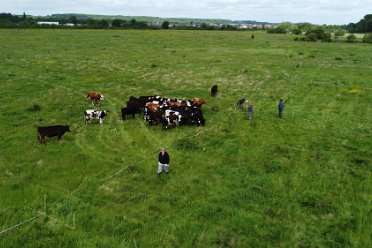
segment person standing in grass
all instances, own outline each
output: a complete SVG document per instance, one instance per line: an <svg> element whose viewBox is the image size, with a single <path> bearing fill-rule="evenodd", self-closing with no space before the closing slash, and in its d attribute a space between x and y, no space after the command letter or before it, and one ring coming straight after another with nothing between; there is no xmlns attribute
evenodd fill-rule
<svg viewBox="0 0 372 248"><path fill-rule="evenodd" d="M282 118L282 113L284 109L284 104L283 99L280 99L278 106L279 114L278 113L279 118Z"/></svg>
<svg viewBox="0 0 372 248"><path fill-rule="evenodd" d="M254 107L253 104L250 104L248 107L248 119L250 122L253 118Z"/></svg>
<svg viewBox="0 0 372 248"><path fill-rule="evenodd" d="M169 155L166 150L165 148L162 148L159 154L158 159L158 173L157 171L158 176L158 178L164 169L166 176L169 172L169 165L170 159Z"/></svg>

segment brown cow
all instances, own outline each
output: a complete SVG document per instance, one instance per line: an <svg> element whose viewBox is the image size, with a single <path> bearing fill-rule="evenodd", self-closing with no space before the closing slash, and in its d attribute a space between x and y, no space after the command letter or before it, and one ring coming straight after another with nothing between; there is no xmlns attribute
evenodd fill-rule
<svg viewBox="0 0 372 248"><path fill-rule="evenodd" d="M195 97L195 98L192 99L193 102L195 106L199 107L200 109L202 105L207 103L208 102L204 99Z"/></svg>
<svg viewBox="0 0 372 248"><path fill-rule="evenodd" d="M147 102L149 103L146 103L146 107L151 110L156 110L161 106L157 103L151 102Z"/></svg>
<svg viewBox="0 0 372 248"><path fill-rule="evenodd" d="M90 100L93 106L94 105L100 105L101 101L105 100L104 99L104 98L103 94L102 94L95 92L88 92L87 96L87 100Z"/></svg>

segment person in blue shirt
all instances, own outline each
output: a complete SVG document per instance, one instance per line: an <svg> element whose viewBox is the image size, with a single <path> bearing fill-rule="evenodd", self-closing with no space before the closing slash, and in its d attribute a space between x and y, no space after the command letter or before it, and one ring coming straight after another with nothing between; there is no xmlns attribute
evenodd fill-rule
<svg viewBox="0 0 372 248"><path fill-rule="evenodd" d="M250 122L253 118L254 107L253 104L250 104L248 108L248 119Z"/></svg>
<svg viewBox="0 0 372 248"><path fill-rule="evenodd" d="M278 106L279 115L278 113L279 118L282 118L282 113L284 109L284 104L283 99L280 99Z"/></svg>

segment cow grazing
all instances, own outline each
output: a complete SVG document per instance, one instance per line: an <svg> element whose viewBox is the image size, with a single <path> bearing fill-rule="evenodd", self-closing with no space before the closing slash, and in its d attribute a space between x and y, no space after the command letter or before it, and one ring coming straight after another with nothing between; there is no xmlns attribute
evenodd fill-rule
<svg viewBox="0 0 372 248"><path fill-rule="evenodd" d="M134 100L132 99L128 101L127 100L126 107L132 109L136 111L136 113L141 113L141 111L143 107L140 101L138 100Z"/></svg>
<svg viewBox="0 0 372 248"><path fill-rule="evenodd" d="M121 109L122 119L125 120L125 116L128 115L132 115L133 119L135 118L135 114L139 113L138 112L138 109L134 107L127 107L129 106L125 107Z"/></svg>
<svg viewBox="0 0 372 248"><path fill-rule="evenodd" d="M211 89L211 96L214 97L217 95L218 90L218 86L217 85L213 85Z"/></svg>
<svg viewBox="0 0 372 248"><path fill-rule="evenodd" d="M201 109L195 106L194 107L186 108L186 109L181 107L175 108L170 109L172 110L166 110L165 115L166 120L168 115L169 116L173 116L171 115L178 117L178 120L177 120L173 118L173 124L175 124L175 126L178 125L191 125L204 126L205 124L205 120L203 117ZM172 124L172 123L169 119L168 122L170 124Z"/></svg>
<svg viewBox="0 0 372 248"><path fill-rule="evenodd" d="M109 111L105 110L85 110L85 121L86 125L90 124L90 122L92 119L95 120L99 120L100 125L102 125L105 117Z"/></svg>
<svg viewBox="0 0 372 248"><path fill-rule="evenodd" d="M37 128L38 136L39 143L44 143L45 136L49 138L52 137L57 137L58 140L60 140L62 136L63 136L65 132L70 132L69 126L67 125L53 125L55 126L51 126L39 127Z"/></svg>
<svg viewBox="0 0 372 248"><path fill-rule="evenodd" d="M179 125L179 121L181 117L179 113L180 112L170 110L166 110L165 115L162 120L163 128L163 130L167 130L170 127L175 127Z"/></svg>
<svg viewBox="0 0 372 248"><path fill-rule="evenodd" d="M159 123L163 121L164 115L164 110L158 109L160 110L154 110L148 109L145 115L145 119L150 125Z"/></svg>
<svg viewBox="0 0 372 248"><path fill-rule="evenodd" d="M205 124L205 120L203 116L202 112L200 108L194 107L195 108L188 110L190 111L189 115L189 119L190 123L188 124L196 124L198 126L204 126Z"/></svg>
<svg viewBox="0 0 372 248"><path fill-rule="evenodd" d="M151 110L155 110L159 109L160 105L159 102L149 102L147 103L146 103L145 107L146 107Z"/></svg>
<svg viewBox="0 0 372 248"><path fill-rule="evenodd" d="M90 100L93 106L94 105L100 105L101 101L105 100L104 99L104 98L103 94L102 94L95 92L88 92L87 96L87 100Z"/></svg>
<svg viewBox="0 0 372 248"><path fill-rule="evenodd" d="M142 106L143 107L145 106L147 102L150 102L158 98L161 98L158 96L152 95L154 96L140 96L138 99Z"/></svg>
<svg viewBox="0 0 372 248"><path fill-rule="evenodd" d="M244 98L242 98L238 100L236 104L238 108L239 107L241 109L243 109L244 105L246 101L246 99Z"/></svg>
<svg viewBox="0 0 372 248"><path fill-rule="evenodd" d="M198 107L201 108L202 105L207 103L208 102L204 99L195 97L195 98L192 99L193 104Z"/></svg>

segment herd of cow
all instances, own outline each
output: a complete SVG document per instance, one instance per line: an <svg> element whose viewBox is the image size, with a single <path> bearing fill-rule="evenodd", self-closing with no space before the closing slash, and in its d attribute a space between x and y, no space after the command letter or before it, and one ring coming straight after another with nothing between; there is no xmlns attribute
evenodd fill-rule
<svg viewBox="0 0 372 248"><path fill-rule="evenodd" d="M143 112L145 121L151 125L161 123L164 130L168 129L169 127L173 127L181 125L192 124L204 126L205 120L202 113L201 106L207 102L203 99L199 98L193 98L192 100L176 99L170 99L157 96L140 96L139 98L131 97L127 103L126 107L121 109L122 119L125 120L127 115L132 115L134 119L135 114Z"/></svg>
<svg viewBox="0 0 372 248"><path fill-rule="evenodd" d="M190 125L205 126L205 120L201 108L203 104L207 103L205 99L195 97L191 100L179 99L171 99L158 96L141 96L138 98L131 96L127 102L125 107L121 109L122 120L126 120L126 116L130 115L134 118L136 114L144 113L144 120L151 125L162 123L163 130L181 125ZM70 132L69 125L53 125L55 126L37 127L39 143L44 143L45 137L57 137L59 139L63 136L65 132ZM98 110L90 109L85 111L85 125L91 124L91 120L98 120L102 126L105 117L111 111L105 110ZM87 99L94 105L100 105L104 98L102 94L94 92L89 92L87 95ZM211 96L216 96L218 90L217 85L214 85L211 90Z"/></svg>

